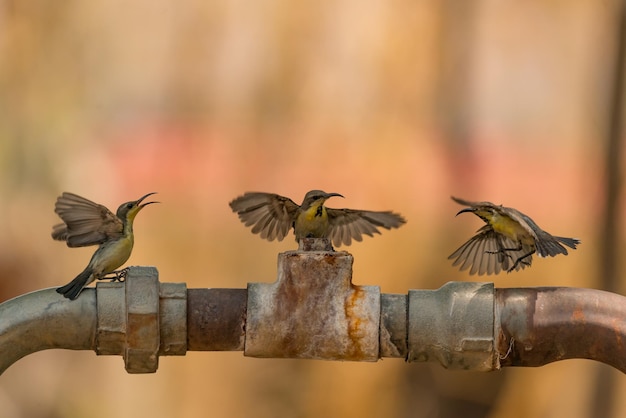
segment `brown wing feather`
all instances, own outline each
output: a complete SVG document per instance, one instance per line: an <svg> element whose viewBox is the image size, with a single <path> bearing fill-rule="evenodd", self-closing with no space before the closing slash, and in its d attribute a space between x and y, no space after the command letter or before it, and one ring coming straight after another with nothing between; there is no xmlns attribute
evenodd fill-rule
<svg viewBox="0 0 626 418"><path fill-rule="evenodd" d="M282 241L288 233L294 222L299 206L290 199L276 194L257 192L248 192L230 202L230 206L233 212L237 213L241 221L247 226L252 226L252 233L259 234L263 238L271 241L275 239Z"/></svg>
<svg viewBox="0 0 626 418"><path fill-rule="evenodd" d="M470 268L469 274L488 275L497 274L504 270L507 271L519 257L526 255L532 249L525 247L519 250L514 251L509 249L518 248L518 243L514 242L508 238L495 232L488 224L479 229L477 233L448 257L449 259L453 259L453 266L460 265L460 271ZM533 257L529 256L517 265L515 269L516 271L531 265ZM502 252L503 249L508 249L506 252Z"/></svg>
<svg viewBox="0 0 626 418"><path fill-rule="evenodd" d="M363 235L373 236L376 233L380 234L379 227L387 229L398 228L407 221L400 215L389 211L378 212L361 210L345 209L337 209L327 208L329 227L328 237L330 238L335 246L346 245L350 245L353 239L357 241L361 241Z"/></svg>
<svg viewBox="0 0 626 418"><path fill-rule="evenodd" d="M121 220L104 206L96 203L72 193L64 192L57 200L55 206L55 211L65 223L53 226L52 239L65 241L69 247L77 247L95 245L100 244L109 239L113 239L121 237L123 233L123 224Z"/></svg>

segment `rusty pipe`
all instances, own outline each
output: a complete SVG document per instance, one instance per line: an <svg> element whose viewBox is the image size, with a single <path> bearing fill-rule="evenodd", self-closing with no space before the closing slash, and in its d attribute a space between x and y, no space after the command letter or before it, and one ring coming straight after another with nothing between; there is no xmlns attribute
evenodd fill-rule
<svg viewBox="0 0 626 418"><path fill-rule="evenodd" d="M496 289L496 324L495 333L497 350L500 354L500 366L511 366L538 367L555 361L575 358L596 360L614 367L626 374L626 297L609 292L591 289L554 287L543 287L539 288Z"/></svg>
<svg viewBox="0 0 626 418"><path fill-rule="evenodd" d="M402 295L381 294L377 287L351 285L352 258L346 253L313 252L308 254L285 253L279 267L279 282L249 285L249 289L186 289L184 283L159 283L156 268L131 267L126 283L98 283L96 289L87 289L77 301L68 301L49 288L0 303L0 373L27 354L48 348L89 349L100 355L123 355L128 373L155 372L161 355L183 355L188 351L244 351L246 355L266 357L316 358L367 361L374 361L381 357L405 358L409 361L438 361L445 367L472 370L494 370L508 366L540 366L554 361L572 358L594 359L626 372L626 324L626 298L612 293L589 289L567 288L531 288L495 289L492 283L450 282L436 290L412 290ZM336 287L326 286L336 266L338 270Z"/></svg>
<svg viewBox="0 0 626 418"><path fill-rule="evenodd" d="M245 333L247 298L247 289L187 289L187 327L188 331L187 343L189 351L244 351Z"/></svg>

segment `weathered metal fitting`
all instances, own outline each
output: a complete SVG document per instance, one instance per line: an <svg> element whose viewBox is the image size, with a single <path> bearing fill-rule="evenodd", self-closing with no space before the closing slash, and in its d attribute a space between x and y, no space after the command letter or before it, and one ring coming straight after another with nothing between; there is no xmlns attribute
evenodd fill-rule
<svg viewBox="0 0 626 418"><path fill-rule="evenodd" d="M495 291L493 283L450 282L437 290L409 290L408 339L408 352L407 361L412 362L438 360L444 368L480 371L494 370L498 360L494 347L494 311Z"/></svg>
<svg viewBox="0 0 626 418"><path fill-rule="evenodd" d="M160 283L159 309L160 315L160 334L159 355L186 355L187 349L187 336L188 332L187 325L187 290L186 283Z"/></svg>
<svg viewBox="0 0 626 418"><path fill-rule="evenodd" d="M126 369L130 373L151 373L157 371L159 355L184 355L186 351L187 318L186 287L184 283L171 283L159 284L158 279L158 271L153 267L131 267L124 282L102 282L97 284L97 298L98 324L96 336L96 354L101 355L123 355Z"/></svg>
<svg viewBox="0 0 626 418"><path fill-rule="evenodd" d="M407 339L407 310L408 298L406 294L382 294L381 295L381 311L380 334L380 357L406 358L408 352Z"/></svg>
<svg viewBox="0 0 626 418"><path fill-rule="evenodd" d="M248 288L246 335L244 355L253 357L369 361L376 361L379 357L380 290L378 286L359 286L351 284L353 258L348 252L320 251L289 251L278 255L278 280L274 283L249 283Z"/></svg>
<svg viewBox="0 0 626 418"><path fill-rule="evenodd" d="M298 251L334 251L330 239L308 238L304 238L299 240L299 244Z"/></svg>

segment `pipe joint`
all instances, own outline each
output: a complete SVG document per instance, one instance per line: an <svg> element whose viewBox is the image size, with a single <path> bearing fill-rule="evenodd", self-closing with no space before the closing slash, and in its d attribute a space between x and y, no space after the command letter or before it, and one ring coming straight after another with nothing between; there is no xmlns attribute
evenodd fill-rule
<svg viewBox="0 0 626 418"><path fill-rule="evenodd" d="M187 348L186 340L187 306L187 291L185 283L159 283L157 269L153 267L134 267L129 270L125 282L99 282L96 289L97 321L96 344L95 350L98 355L123 355L126 370L130 373L154 373L157 369L159 355L185 355Z"/></svg>

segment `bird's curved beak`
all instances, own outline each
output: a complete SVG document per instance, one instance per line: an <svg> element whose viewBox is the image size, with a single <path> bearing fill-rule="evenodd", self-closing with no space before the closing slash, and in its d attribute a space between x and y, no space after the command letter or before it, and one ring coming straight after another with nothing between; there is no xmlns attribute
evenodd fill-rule
<svg viewBox="0 0 626 418"><path fill-rule="evenodd" d="M455 216L457 216L462 213L469 212L475 212L475 209L470 207L471 208L466 208L459 211Z"/></svg>
<svg viewBox="0 0 626 418"><path fill-rule="evenodd" d="M344 196L338 193L327 193L325 197L327 199L331 197L337 196L335 197L340 197L344 198Z"/></svg>
<svg viewBox="0 0 626 418"><path fill-rule="evenodd" d="M156 194L156 192L152 192L145 195L136 201L136 203L140 209L150 204L159 203L161 202L155 201L148 202L141 204L140 203L149 196Z"/></svg>

